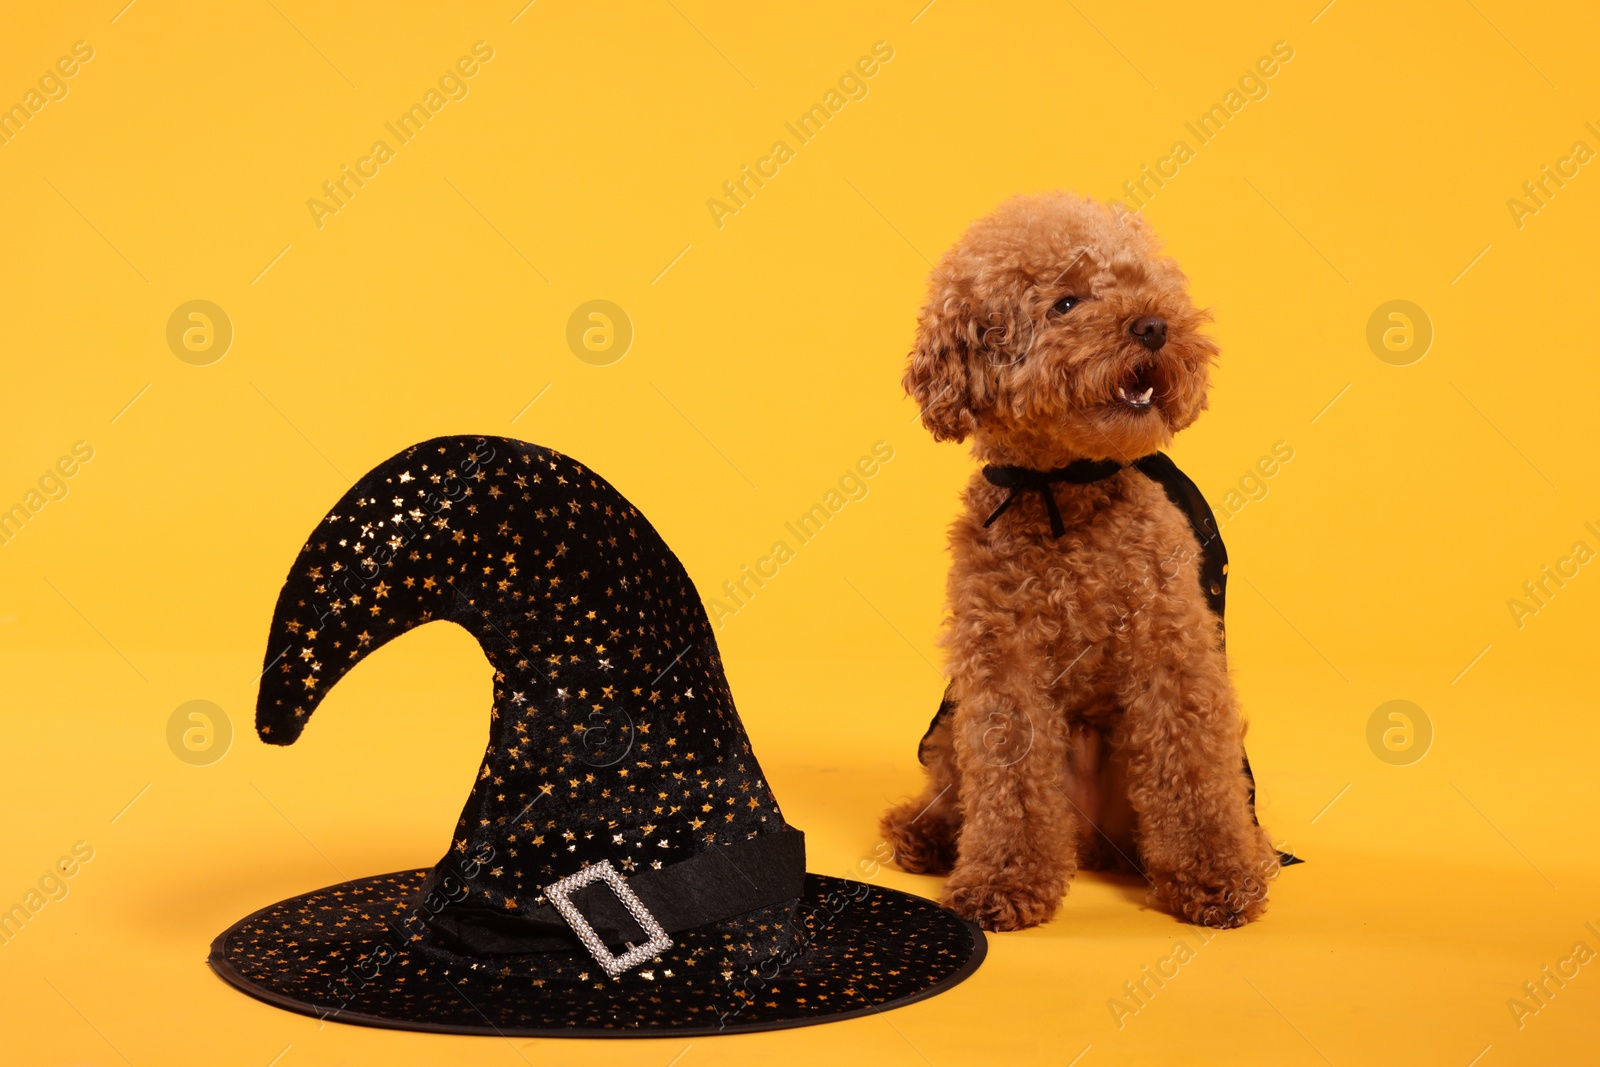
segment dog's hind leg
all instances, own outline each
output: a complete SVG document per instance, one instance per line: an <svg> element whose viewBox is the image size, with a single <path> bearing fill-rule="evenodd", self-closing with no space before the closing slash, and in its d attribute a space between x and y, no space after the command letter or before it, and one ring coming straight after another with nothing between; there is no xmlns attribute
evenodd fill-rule
<svg viewBox="0 0 1600 1067"><path fill-rule="evenodd" d="M951 736L951 715L942 706L941 713L919 747L919 758L926 768L927 782L920 796L886 812L880 822L881 833L893 851L896 864L910 873L942 874L949 872L955 864L961 820L959 782Z"/></svg>
<svg viewBox="0 0 1600 1067"><path fill-rule="evenodd" d="M1108 734L1099 728L1081 723L1073 726L1070 734L1067 761L1067 792L1078 821L1077 848L1078 864L1083 869L1141 874L1135 841L1135 815L1127 796L1127 762L1124 754L1112 747Z"/></svg>

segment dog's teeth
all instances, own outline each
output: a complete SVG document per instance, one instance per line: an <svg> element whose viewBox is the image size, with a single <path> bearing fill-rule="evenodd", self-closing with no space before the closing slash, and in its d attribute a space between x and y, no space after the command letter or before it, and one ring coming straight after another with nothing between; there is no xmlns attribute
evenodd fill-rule
<svg viewBox="0 0 1600 1067"><path fill-rule="evenodd" d="M1149 387L1137 398L1137 402L1142 404L1150 402L1153 395L1153 387Z"/></svg>

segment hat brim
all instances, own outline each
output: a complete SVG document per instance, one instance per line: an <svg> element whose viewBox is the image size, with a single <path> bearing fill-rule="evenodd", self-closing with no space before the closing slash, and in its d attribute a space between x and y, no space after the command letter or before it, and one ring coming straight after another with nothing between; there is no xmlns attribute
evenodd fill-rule
<svg viewBox="0 0 1600 1067"><path fill-rule="evenodd" d="M221 977L248 994L280 1008L340 1022L417 1031L512 1036L636 1037L691 1036L788 1028L881 1012L945 991L973 973L986 953L983 931L934 902L896 890L810 873L797 911L799 932L790 951L759 965L728 965L729 936L716 925L680 933L663 956L612 980L577 945L571 957L555 953L510 957L463 957L399 934L427 870L413 870L355 880L280 901L245 918L214 939L208 962Z"/></svg>

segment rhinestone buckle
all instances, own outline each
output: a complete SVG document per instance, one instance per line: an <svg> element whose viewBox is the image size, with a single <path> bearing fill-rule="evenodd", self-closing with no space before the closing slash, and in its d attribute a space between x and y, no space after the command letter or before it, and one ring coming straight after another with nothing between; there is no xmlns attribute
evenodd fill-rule
<svg viewBox="0 0 1600 1067"><path fill-rule="evenodd" d="M545 887L543 894L555 908L598 964L612 977L616 977L670 947L673 943L659 923L608 861L602 860ZM613 955L588 921L571 901L568 895L598 880L604 881L645 932L648 941L623 953Z"/></svg>

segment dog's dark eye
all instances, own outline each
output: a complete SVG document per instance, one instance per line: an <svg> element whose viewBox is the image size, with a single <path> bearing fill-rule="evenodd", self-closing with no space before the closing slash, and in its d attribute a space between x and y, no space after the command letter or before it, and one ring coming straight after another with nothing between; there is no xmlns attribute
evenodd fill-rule
<svg viewBox="0 0 1600 1067"><path fill-rule="evenodd" d="M1054 304L1052 310L1059 314L1064 314L1070 311L1081 302L1080 298L1070 295L1062 298Z"/></svg>

